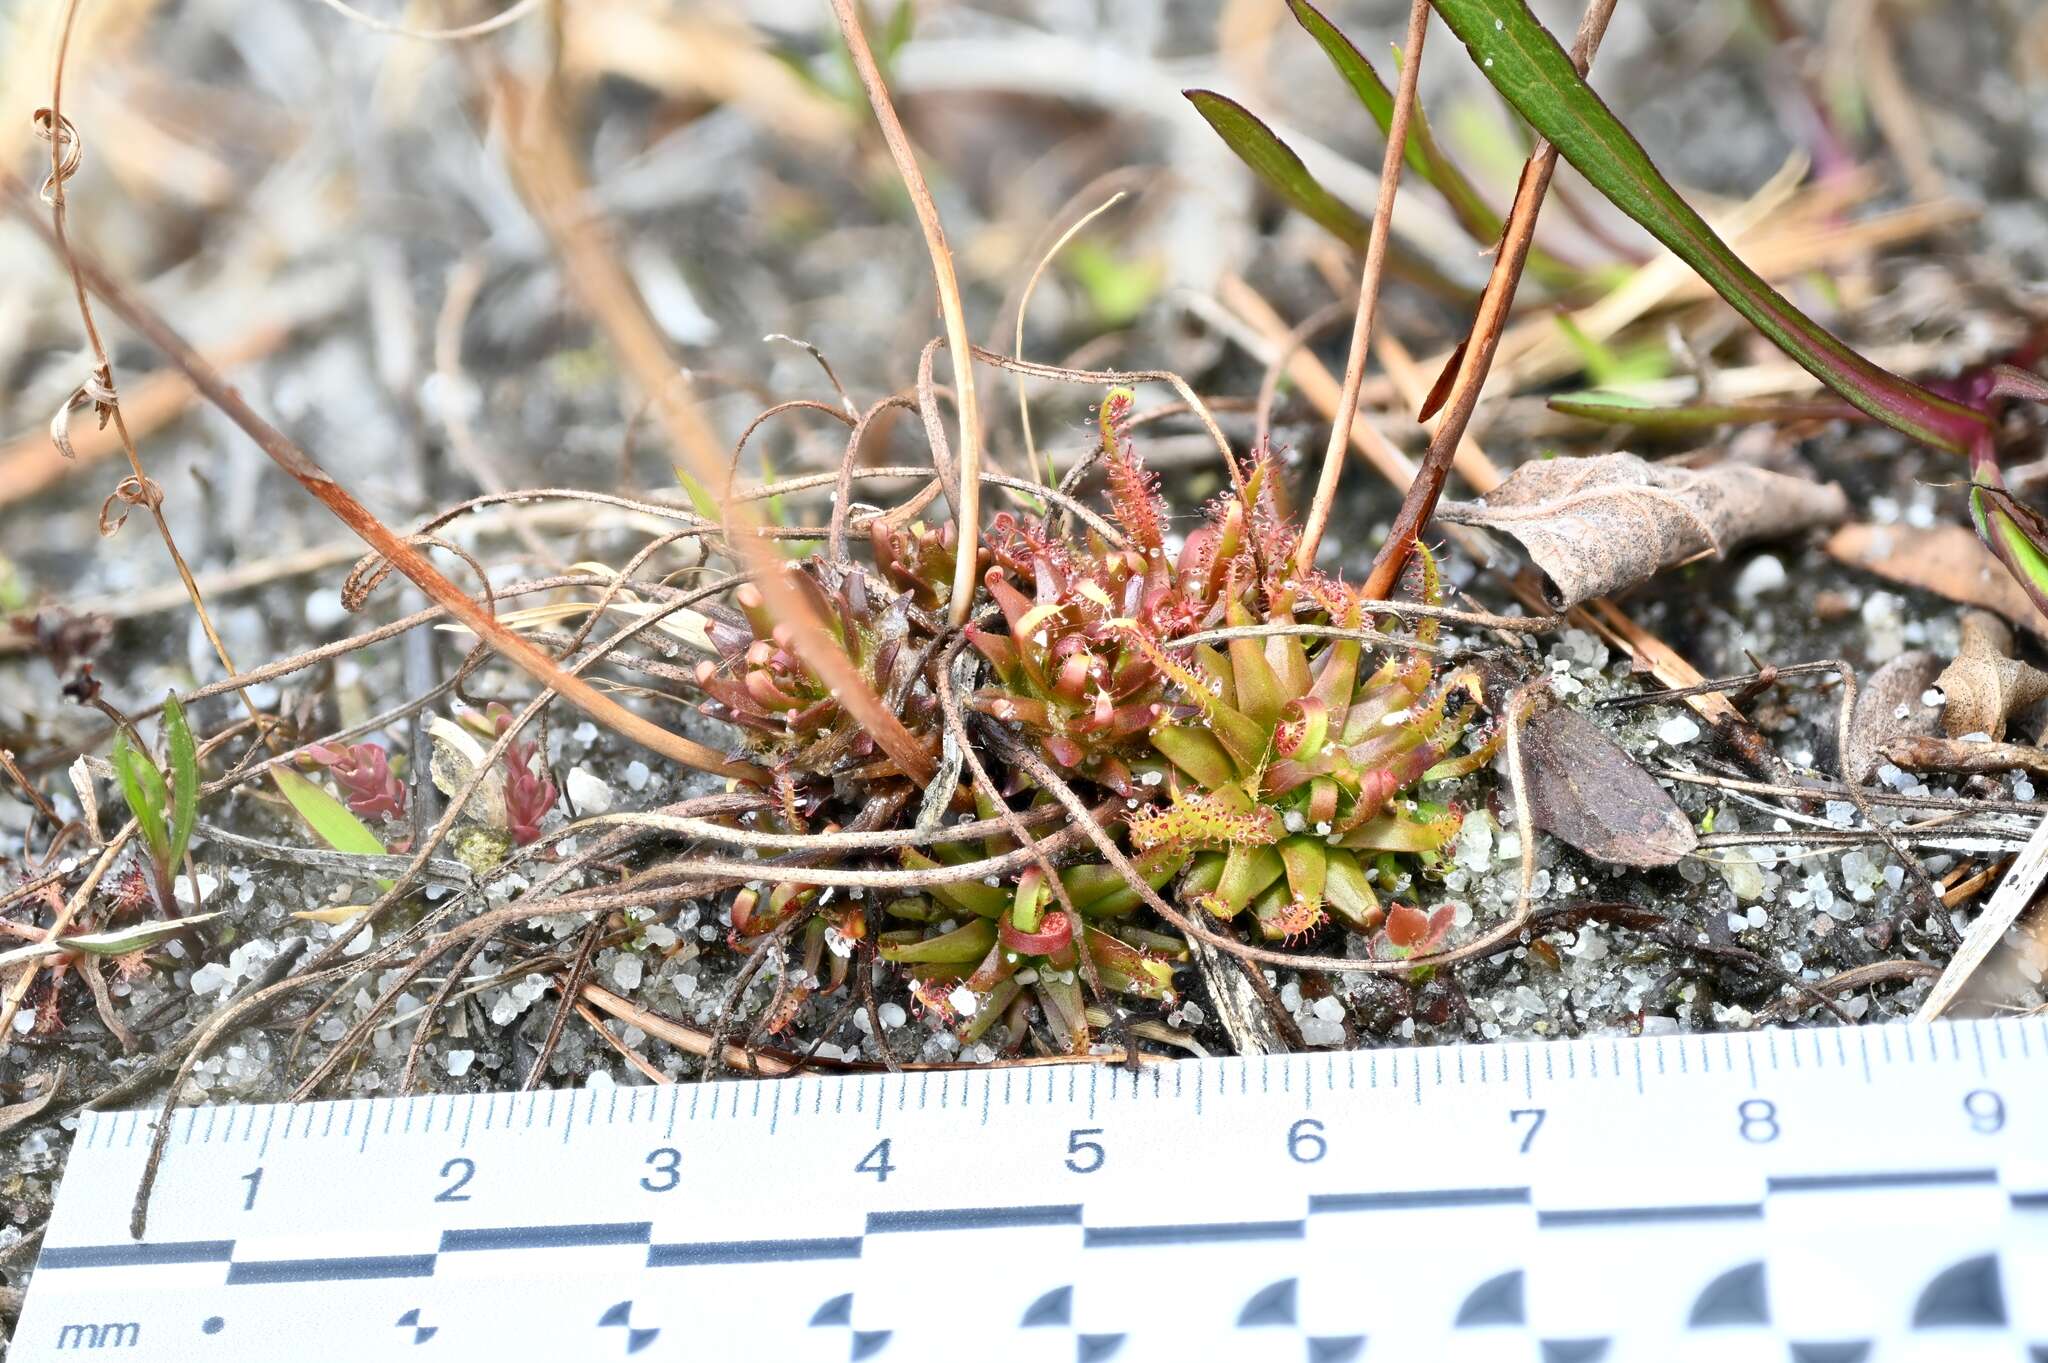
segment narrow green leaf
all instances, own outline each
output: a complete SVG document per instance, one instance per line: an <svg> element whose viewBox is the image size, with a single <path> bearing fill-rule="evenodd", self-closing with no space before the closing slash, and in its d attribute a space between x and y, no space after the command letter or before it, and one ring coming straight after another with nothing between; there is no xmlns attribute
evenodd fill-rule
<svg viewBox="0 0 2048 1363"><path fill-rule="evenodd" d="M1460 226L1480 246L1491 249L1500 239L1505 221L1437 141L1420 104L1412 112L1403 158L1410 170L1442 195ZM1384 135L1391 133L1395 96L1360 49L1308 0L1288 0L1294 19L1317 43ZM1529 270L1547 286L1565 288L1584 282L1583 272L1537 248L1533 248L1529 260Z"/></svg>
<svg viewBox="0 0 2048 1363"><path fill-rule="evenodd" d="M115 956L149 948L193 927L221 917L219 912L186 916L176 920L138 924L118 930L68 936L59 939L59 946L66 951L77 951L96 956Z"/></svg>
<svg viewBox="0 0 2048 1363"><path fill-rule="evenodd" d="M1710 429L1724 425L1776 421L1854 419L1864 416L1855 408L1837 398L1793 399L1757 399L1739 402L1660 406L1623 394L1592 391L1559 396L1548 400L1548 408L1561 414L1611 425L1624 425L1653 433L1677 434Z"/></svg>
<svg viewBox="0 0 2048 1363"><path fill-rule="evenodd" d="M1663 378L1670 372L1669 353L1664 347L1652 344L1639 345L1624 351L1604 343L1583 330L1567 313L1559 312L1553 319L1566 341L1578 355L1587 373L1597 385L1620 386Z"/></svg>
<svg viewBox="0 0 2048 1363"><path fill-rule="evenodd" d="M148 948L189 928L220 918L222 914L216 912L188 916L180 919L138 924L112 931L71 935L51 940L38 941L0 954L0 968L7 968L33 960L75 952L98 956L114 956Z"/></svg>
<svg viewBox="0 0 2048 1363"><path fill-rule="evenodd" d="M2012 496L2003 486L1995 467L1984 465L1976 471L1977 484L1970 488L1971 517L1979 534L2043 613L2048 615L2048 520Z"/></svg>
<svg viewBox="0 0 2048 1363"><path fill-rule="evenodd" d="M165 820L168 792L163 777L151 760L132 745L124 731L116 736L111 758L125 800L153 860L167 871L170 866L170 839Z"/></svg>
<svg viewBox="0 0 2048 1363"><path fill-rule="evenodd" d="M174 867L183 860L195 824L199 778L196 743L181 706L173 693L166 699L163 723L171 769L170 784L171 825L169 832L168 863Z"/></svg>
<svg viewBox="0 0 2048 1363"><path fill-rule="evenodd" d="M1263 121L1230 98L1209 90L1193 89L1182 92L1235 154L1289 204L1355 250L1363 252L1371 235L1369 219L1329 192L1312 174L1301 160Z"/></svg>
<svg viewBox="0 0 2048 1363"><path fill-rule="evenodd" d="M339 800L301 774L283 767L272 768L272 774L280 791L321 840L336 851L353 854L383 855L387 851L380 839Z"/></svg>
<svg viewBox="0 0 2048 1363"><path fill-rule="evenodd" d="M1435 9L1466 46L1488 80L1592 185L1690 266L1734 308L1809 372L1864 412L1914 438L1956 454L1967 454L1986 418L1864 360L1778 293L1728 247L1658 171L1643 148L1582 78L1568 55L1521 0L1430 0Z"/></svg>

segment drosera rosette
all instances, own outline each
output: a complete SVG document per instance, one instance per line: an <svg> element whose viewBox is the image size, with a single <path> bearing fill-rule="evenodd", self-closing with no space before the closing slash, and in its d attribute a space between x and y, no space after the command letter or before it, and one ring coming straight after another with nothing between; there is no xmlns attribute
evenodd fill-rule
<svg viewBox="0 0 2048 1363"><path fill-rule="evenodd" d="M719 657L701 661L694 672L706 715L734 726L745 754L774 772L800 773L806 778L850 778L873 784L901 775L898 768L794 650L789 626L775 621L757 587L742 583L733 594L742 620L713 616L706 631ZM929 689L918 678L923 651L916 642L931 635L927 622L919 620L913 592L892 592L858 568L841 568L815 558L788 568L790 581L811 598L813 606L870 689L895 711L913 733L929 733L936 725L936 705Z"/></svg>
<svg viewBox="0 0 2048 1363"><path fill-rule="evenodd" d="M362 817L396 821L404 816L409 793L403 780L393 771L387 749L376 741L353 744L310 743L297 750L295 756L302 764L325 769L336 785L348 809Z"/></svg>
<svg viewBox="0 0 2048 1363"><path fill-rule="evenodd" d="M1166 510L1154 476L1144 469L1123 429L1133 402L1129 389L1116 389L1104 399L1098 411L1111 510L1124 542L1114 544L1093 526L1079 539L1054 527L1052 515L1038 518L1005 512L995 517L985 538L992 563L983 582L1004 617L1005 633L968 626L966 636L990 666L990 683L968 700L975 711L1016 726L1057 769L1138 799L1161 781L1164 768L1145 742L1163 694L1163 675L1147 652L1132 645L1127 632L1133 626L1154 639L1167 639L1191 627L1205 611L1205 604L1182 593L1165 547Z"/></svg>
<svg viewBox="0 0 2048 1363"><path fill-rule="evenodd" d="M1389 916L1374 887L1399 893L1458 831L1463 811L1417 797L1416 787L1469 774L1491 760L1499 735L1488 733L1465 753L1455 753L1484 702L1480 675L1465 667L1440 676L1433 660L1438 624L1428 617L1415 626L1410 646L1369 674L1360 675L1373 604L1325 578L1298 584L1310 617L1352 634L1316 639L1297 634L1229 637L1222 645L1196 644L1189 665L1159 654L1180 696L1151 734L1152 744L1173 764L1166 805L1133 815L1129 835L1139 851L1170 849L1193 854L1180 896L1227 920L1249 911L1267 940L1296 941L1319 929L1332 911L1358 931L1375 932ZM1231 628L1302 622L1292 599L1296 584L1281 582L1275 591L1226 593L1225 618ZM1433 607L1442 600L1433 557L1418 544L1420 600Z"/></svg>
<svg viewBox="0 0 2048 1363"><path fill-rule="evenodd" d="M475 821L459 828L452 840L457 855L474 869L484 870L499 864L514 847L524 847L540 839L543 824L559 801L559 789L547 764L539 738L522 735L509 744L500 762L484 772L467 807ZM437 789L452 798L471 784L488 755L487 742L495 742L513 722L512 712L500 702L491 702L483 710L464 710L456 721L436 715L426 723L433 742L429 773Z"/></svg>
<svg viewBox="0 0 2048 1363"><path fill-rule="evenodd" d="M1172 1002L1174 967L1189 956L1184 941L1130 922L1142 901L1116 871L1099 860L1055 868L1070 913L1039 866L1028 866L1008 883L971 879L932 885L927 893L899 898L885 906L886 920L911 925L887 928L876 941L881 957L909 968L914 998L952 1023L963 1048L988 1038L999 1054L1018 1050L1030 1032L1030 1008L1037 1003L1056 1050L1085 1054L1091 1040L1085 985L1091 971L1107 996ZM907 849L901 856L907 868L930 870L1003 855L1016 845L1006 834L975 843L936 843L929 854ZM1168 883L1187 862L1184 853L1162 849L1135 858L1136 869L1155 890Z"/></svg>

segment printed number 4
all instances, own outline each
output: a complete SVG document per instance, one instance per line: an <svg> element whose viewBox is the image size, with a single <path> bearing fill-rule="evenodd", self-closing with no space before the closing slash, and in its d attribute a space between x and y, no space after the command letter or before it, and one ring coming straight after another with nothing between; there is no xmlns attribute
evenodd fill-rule
<svg viewBox="0 0 2048 1363"><path fill-rule="evenodd" d="M1519 1153L1525 1154L1529 1152L1545 1120L1548 1110L1539 1108L1512 1109L1509 1115L1511 1123L1519 1128L1524 1119L1528 1119L1528 1125L1522 1132L1522 1138L1519 1147Z"/></svg>
<svg viewBox="0 0 2048 1363"><path fill-rule="evenodd" d="M855 1172L872 1173L879 1182L886 1182L890 1173L895 1171L896 1167L890 1160L891 1140L886 1137L870 1150L855 1167Z"/></svg>

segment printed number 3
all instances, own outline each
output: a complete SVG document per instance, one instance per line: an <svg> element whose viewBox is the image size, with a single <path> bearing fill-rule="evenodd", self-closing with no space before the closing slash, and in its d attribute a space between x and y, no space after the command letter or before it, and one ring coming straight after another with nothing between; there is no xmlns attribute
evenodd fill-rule
<svg viewBox="0 0 2048 1363"><path fill-rule="evenodd" d="M644 1161L653 1171L639 1180L640 1186L647 1191L659 1193L674 1189L679 1183L680 1152L672 1147L662 1147L651 1151Z"/></svg>

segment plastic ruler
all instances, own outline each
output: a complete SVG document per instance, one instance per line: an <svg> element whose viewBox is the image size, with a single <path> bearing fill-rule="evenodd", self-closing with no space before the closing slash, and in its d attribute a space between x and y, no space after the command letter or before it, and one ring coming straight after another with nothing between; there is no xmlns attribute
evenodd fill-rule
<svg viewBox="0 0 2048 1363"><path fill-rule="evenodd" d="M148 1112L84 1116L12 1348L19 1363L93 1356L190 1360L460 1359L985 1360L1740 1360L2048 1363L2048 1019L1479 1045L1152 1064L1139 1072L1075 1065L179 1110L142 1242L128 1236L130 1205L155 1118Z"/></svg>

